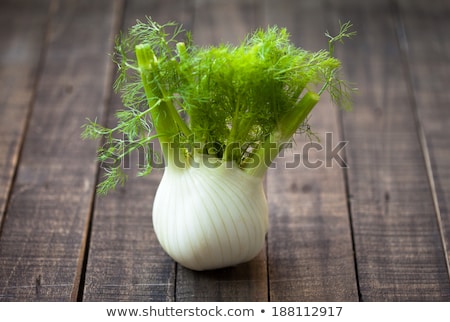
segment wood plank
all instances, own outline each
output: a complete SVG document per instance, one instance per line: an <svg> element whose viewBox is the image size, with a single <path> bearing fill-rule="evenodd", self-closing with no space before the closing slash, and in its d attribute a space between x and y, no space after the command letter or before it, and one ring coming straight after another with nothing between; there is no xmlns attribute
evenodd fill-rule
<svg viewBox="0 0 450 322"><path fill-rule="evenodd" d="M265 251L262 251L258 257L248 263L229 268L205 272L194 272L178 265L177 274L176 301L268 301L266 261ZM263 21L263 10L262 3L255 0L218 0L216 1L195 1L195 18L193 30L193 38L196 43L202 45L216 45L222 43L238 44L242 41L247 33L262 25Z"/></svg>
<svg viewBox="0 0 450 322"><path fill-rule="evenodd" d="M59 301L76 300L79 286L80 270L83 260L86 229L90 214L96 170L94 157L96 148L95 143L80 141L80 127L87 116L92 118L103 110L106 93L105 87L111 64L105 58L112 44L111 34L115 17L115 1L70 1L54 2L53 13L51 18L47 50L41 78L38 85L33 109L18 171L0 239L0 292L2 300L27 301Z"/></svg>
<svg viewBox="0 0 450 322"><path fill-rule="evenodd" d="M364 2L348 0L337 2L328 1L329 20L353 21L358 34L356 40L349 42L339 50L347 77L358 84L360 91L356 98L354 111L343 115L344 138L349 141L347 152L349 166L348 177L355 248L361 299L365 301L429 301L450 299L450 284L429 183L418 134L414 112L395 31L397 20L392 11L391 0Z"/></svg>
<svg viewBox="0 0 450 322"><path fill-rule="evenodd" d="M125 186L103 197L96 197L92 230L83 301L175 301L175 287L176 265L163 251L157 240L153 230L151 213L152 213L153 198L162 175L163 169L156 169L147 177L135 178L136 166L139 160L139 155L135 153L130 161L129 180ZM172 20L183 24L186 29L191 24L190 3L185 1L168 0L158 1L135 0L127 2L123 27L124 31L136 23L136 18L145 21L145 16L150 16L156 21L162 24ZM115 109L123 109L120 97L114 95L110 108L109 116L107 122L111 127L117 122L114 116Z"/></svg>
<svg viewBox="0 0 450 322"><path fill-rule="evenodd" d="M411 79L414 102L418 111L418 119L421 126L421 138L425 147L425 156L428 162L429 174L434 189L435 205L447 258L447 268L449 271L450 255L450 155L449 151L450 143L450 107L450 94L448 90L450 83L450 40L448 34L450 27L450 3L446 1L438 1L432 6L422 1L406 1L399 0L401 22L397 28L402 47L405 53Z"/></svg>
<svg viewBox="0 0 450 322"><path fill-rule="evenodd" d="M327 97L323 97L312 113L310 120L311 128L321 140L310 145L309 140L301 135L297 135L292 149L286 152L276 160L275 167L269 170L267 182L270 208L270 229L268 239L269 246L268 251L270 291L270 301L357 301L358 297L345 183L341 160L329 158L332 150L339 146L341 138L337 108L333 106ZM314 51L327 48L327 41L324 34L327 28L324 13L326 9L322 1L310 1L280 0L275 2L268 1L266 11L269 24L287 28L291 34L293 43L308 50ZM344 157L341 150L338 157ZM336 29L335 22L332 29Z"/></svg>
<svg viewBox="0 0 450 322"><path fill-rule="evenodd" d="M0 230L10 191L19 158L20 150L27 124L31 104L33 99L43 50L45 46L45 37L49 11L50 1L33 2L31 6L28 1L1 1L0 6L0 42L2 46L0 53L0 110L1 114L0 123L0 178Z"/></svg>
<svg viewBox="0 0 450 322"><path fill-rule="evenodd" d="M225 0L207 1L209 0L194 0L195 6L195 17L193 30L196 44L203 45L216 45L229 43L237 46L245 37L249 33L258 27L262 27L264 22L264 6L259 0L243 0L239 1L233 0L229 1Z"/></svg>

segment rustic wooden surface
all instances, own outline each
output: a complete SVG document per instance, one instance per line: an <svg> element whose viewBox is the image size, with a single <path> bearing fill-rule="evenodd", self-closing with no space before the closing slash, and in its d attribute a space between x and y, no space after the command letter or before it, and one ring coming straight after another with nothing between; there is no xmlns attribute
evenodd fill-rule
<svg viewBox="0 0 450 322"><path fill-rule="evenodd" d="M446 87L450 85L450 4L443 0L380 0L374 1L332 0L159 0L43 1L7 0L0 4L0 301L450 301L449 261L450 257L450 93ZM111 90L114 67L108 55L112 50L114 36L148 14L161 23L170 20L181 22L199 44L238 43L249 31L271 24L287 27L295 43L311 50L326 48L325 30L336 31L339 21L352 21L359 35L336 50L343 63L343 72L359 89L352 112L338 111L325 97L313 112L310 122L325 147L321 150L300 136L291 150L281 155L266 177L266 187L270 212L270 225L266 248L251 262L231 268L206 272L193 272L174 263L161 249L152 230L151 216L153 197L162 174L159 170L144 178L131 178L128 184L105 197L95 196L95 186L102 174L95 160L95 152L99 142L80 141L80 127L88 116L112 125L114 110L120 108L120 100ZM286 169L308 150L310 160L324 162L314 170L303 165ZM347 142L339 154L342 163L326 154L341 142Z"/></svg>

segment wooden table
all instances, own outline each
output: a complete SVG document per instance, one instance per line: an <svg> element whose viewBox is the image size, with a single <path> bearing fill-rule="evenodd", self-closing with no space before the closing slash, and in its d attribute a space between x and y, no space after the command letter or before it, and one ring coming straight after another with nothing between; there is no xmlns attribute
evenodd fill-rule
<svg viewBox="0 0 450 322"><path fill-rule="evenodd" d="M100 0L46 1L2 0L0 6L0 301L444 301L450 300L449 262L450 256L450 90L450 5L449 1L393 0L360 1L356 0L265 0L160 0L122 1ZM206 272L194 272L177 265L161 249L152 230L152 201L163 170L158 170L144 178L131 178L126 186L104 197L95 196L95 187L101 175L95 156L99 142L80 140L80 127L87 117L112 125L114 110L121 108L121 102L111 89L115 68L108 55L112 50L114 36L146 15L162 23L173 20L183 23L198 44L238 43L246 33L269 24L288 28L295 43L309 50L327 48L324 31L337 32L339 21L352 21L359 35L338 48L336 53L343 63L343 74L359 88L351 113L334 108L325 97L310 117L311 126L321 139L320 144L308 145L308 140L298 137L292 150L281 156L265 178L270 211L270 224L266 249L253 261L236 267Z"/></svg>

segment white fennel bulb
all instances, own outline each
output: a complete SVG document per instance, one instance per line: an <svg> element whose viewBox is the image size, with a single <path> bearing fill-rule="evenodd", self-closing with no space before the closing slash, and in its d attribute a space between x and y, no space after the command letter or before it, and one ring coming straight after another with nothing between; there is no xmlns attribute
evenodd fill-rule
<svg viewBox="0 0 450 322"><path fill-rule="evenodd" d="M207 270L236 265L250 260L257 256L265 244L265 237L268 227L268 212L267 203L263 188L262 179L247 174L234 164L224 163L218 167L213 168L203 165L181 169L170 166L166 168L155 197L153 209L153 220L154 230L160 243L165 251L176 261L185 267L195 270Z"/></svg>

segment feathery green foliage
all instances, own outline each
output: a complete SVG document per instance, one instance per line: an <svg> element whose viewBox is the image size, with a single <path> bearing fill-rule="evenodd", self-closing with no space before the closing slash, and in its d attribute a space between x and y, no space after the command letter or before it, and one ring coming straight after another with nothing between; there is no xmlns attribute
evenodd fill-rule
<svg viewBox="0 0 450 322"><path fill-rule="evenodd" d="M153 155L152 143L156 138L161 143L163 154L168 164L175 156L188 164L200 154L216 158L219 162L233 162L251 175L262 176L282 147L298 129L310 133L310 128L306 123L307 117L323 92L328 91L333 101L348 107L349 87L338 76L340 61L333 57L334 44L354 35L350 23L341 25L339 34L333 37L326 33L329 40L329 49L316 52L309 52L294 45L287 30L275 26L257 30L251 34L238 46L225 45L202 47L194 45L190 34L173 22L161 25L149 19L145 22L137 22L126 35L121 35L117 38L114 57L119 73L113 88L121 94L124 109L116 113L118 125L110 129L100 125L95 121L89 121L84 127L82 137L94 139L102 138L106 141L98 153L100 162L111 161L105 174L105 179L98 187L99 193L104 193L125 181L126 177L121 170L121 159L137 148L144 150L146 157L143 175L151 172Z"/></svg>

